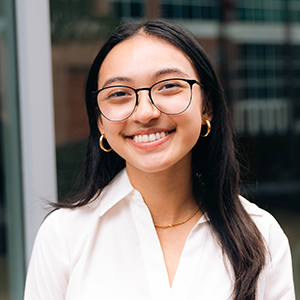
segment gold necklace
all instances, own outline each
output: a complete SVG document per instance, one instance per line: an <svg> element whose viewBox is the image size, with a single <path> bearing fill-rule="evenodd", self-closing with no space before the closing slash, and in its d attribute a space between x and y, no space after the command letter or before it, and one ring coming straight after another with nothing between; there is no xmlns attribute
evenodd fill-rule
<svg viewBox="0 0 300 300"><path fill-rule="evenodd" d="M158 225L154 223L154 226L158 228L170 228L176 226L181 225L187 222L194 217L199 210L199 207L197 207L197 208L188 218L181 222L165 225Z"/></svg>

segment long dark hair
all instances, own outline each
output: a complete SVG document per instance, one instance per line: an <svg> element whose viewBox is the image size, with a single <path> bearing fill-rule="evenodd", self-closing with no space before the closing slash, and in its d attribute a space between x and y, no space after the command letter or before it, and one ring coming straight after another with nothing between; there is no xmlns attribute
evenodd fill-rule
<svg viewBox="0 0 300 300"><path fill-rule="evenodd" d="M206 211L211 227L233 268L235 276L235 283L233 293L234 300L254 300L256 292L258 278L265 264L266 248L261 234L239 200L239 166L236 156L233 139L233 133L230 114L228 110L225 94L218 78L207 56L195 38L177 25L163 20L151 20L144 23L138 22L132 22L120 26L103 46L92 64L88 77L86 87L86 104L90 128L90 132L82 177L82 192L68 202L57 204L57 208L67 207L72 208L83 206L91 201L105 186L109 184L119 171L125 167L125 161L113 151L107 153L100 150L98 142L100 135L97 124L99 116L96 99L91 96L91 92L97 90L99 70L103 61L112 48L122 41L141 33L162 39L174 45L189 57L195 68L204 87L204 96L206 103L206 107L211 107L213 112L212 129L208 137L199 139L192 151L192 158L194 177L193 187L197 199L201 198L202 208Z"/></svg>

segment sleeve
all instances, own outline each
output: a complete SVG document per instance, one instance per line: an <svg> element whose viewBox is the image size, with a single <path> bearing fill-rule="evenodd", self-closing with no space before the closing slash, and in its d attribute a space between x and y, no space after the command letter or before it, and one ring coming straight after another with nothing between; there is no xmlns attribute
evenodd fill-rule
<svg viewBox="0 0 300 300"><path fill-rule="evenodd" d="M60 223L60 210L59 210L52 213L43 223L37 235L29 265L26 281L24 300L61 300L65 299L66 292L69 278L69 257L65 238Z"/></svg>
<svg viewBox="0 0 300 300"><path fill-rule="evenodd" d="M268 243L269 251L269 262L266 268L266 276L265 287L264 300L295 300L295 295L293 278L292 265L291 254L289 245L288 240L278 223L274 219L270 226L269 245Z"/></svg>

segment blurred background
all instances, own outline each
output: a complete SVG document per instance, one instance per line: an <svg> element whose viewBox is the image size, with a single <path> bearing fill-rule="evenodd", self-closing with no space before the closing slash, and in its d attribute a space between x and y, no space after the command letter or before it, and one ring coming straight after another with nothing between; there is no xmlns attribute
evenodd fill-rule
<svg viewBox="0 0 300 300"><path fill-rule="evenodd" d="M237 142L243 164L250 168L242 168L244 184L241 188L242 194L275 216L289 238L293 257L295 287L300 298L300 71L300 0L84 0L27 0L26 4L21 0L1 0L0 5L0 300L13 300L22 299L26 269L36 231L47 210L45 208L46 199L62 201L73 186L80 169L88 134L88 127L84 101L84 86L90 64L104 41L118 24L133 19L164 17L182 25L194 34L211 57L220 75L228 97L228 101L234 118Z"/></svg>

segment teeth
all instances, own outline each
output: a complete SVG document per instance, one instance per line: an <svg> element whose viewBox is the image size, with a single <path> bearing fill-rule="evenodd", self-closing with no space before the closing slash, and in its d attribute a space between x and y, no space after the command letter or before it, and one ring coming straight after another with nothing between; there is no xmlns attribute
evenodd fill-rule
<svg viewBox="0 0 300 300"><path fill-rule="evenodd" d="M156 132L158 133L153 133L149 135L135 135L133 138L136 143L140 143L145 142L143 143L150 142L160 139L164 137L169 134L166 132Z"/></svg>
<svg viewBox="0 0 300 300"><path fill-rule="evenodd" d="M150 134L149 137L149 141L155 141L156 139L156 135L154 134Z"/></svg>

